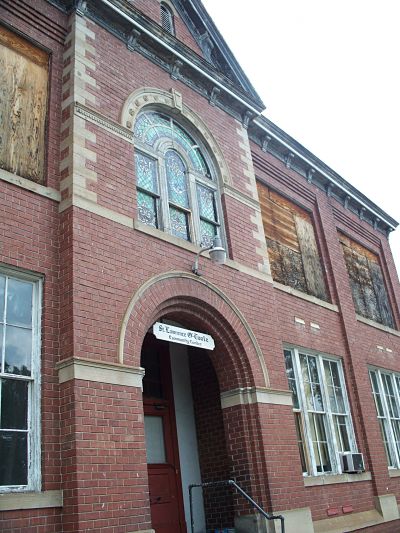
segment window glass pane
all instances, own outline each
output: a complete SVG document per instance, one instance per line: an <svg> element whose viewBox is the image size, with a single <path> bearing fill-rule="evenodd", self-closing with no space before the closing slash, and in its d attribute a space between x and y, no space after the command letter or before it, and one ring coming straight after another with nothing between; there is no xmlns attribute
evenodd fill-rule
<svg viewBox="0 0 400 533"><path fill-rule="evenodd" d="M303 473L307 473L307 465L305 449L304 442L304 437L302 428L301 415L300 413L295 413L295 417L296 433L297 437L298 445L301 461L302 469Z"/></svg>
<svg viewBox="0 0 400 533"><path fill-rule="evenodd" d="M27 434L23 432L0 431L0 486L21 485L27 485L27 480L28 465L27 456Z"/></svg>
<svg viewBox="0 0 400 533"><path fill-rule="evenodd" d="M384 412L382 400L381 395L379 391L379 387L376 372L370 371L370 375L373 392L376 407L378 416L382 417L383 415L384 417Z"/></svg>
<svg viewBox="0 0 400 533"><path fill-rule="evenodd" d="M382 374L382 379L386 397L389 410L390 416L396 418L399 416L393 388L392 383L391 377L386 374Z"/></svg>
<svg viewBox="0 0 400 533"><path fill-rule="evenodd" d="M186 240L190 240L189 236L188 219L187 214L174 208L170 207L169 211L170 215L171 231L172 234L178 237Z"/></svg>
<svg viewBox="0 0 400 533"><path fill-rule="evenodd" d="M8 373L24 375L29 376L31 372L32 335L32 331L22 328L11 326L6 326L5 365L4 371Z"/></svg>
<svg viewBox="0 0 400 533"><path fill-rule="evenodd" d="M3 379L1 382L1 411L0 429L27 429L28 396L28 382L14 379Z"/></svg>
<svg viewBox="0 0 400 533"><path fill-rule="evenodd" d="M158 226L156 204L156 198L149 195L140 191L137 191L138 213L138 219L142 222L147 225L152 226L157 228Z"/></svg>
<svg viewBox="0 0 400 533"><path fill-rule="evenodd" d="M162 417L152 416L144 416L145 428L147 463L152 464L166 463L166 455L164 438L163 419Z"/></svg>
<svg viewBox="0 0 400 533"><path fill-rule="evenodd" d="M156 112L149 112L145 113L141 113L135 123L134 133L137 138L149 145L153 146L157 140L163 137L172 137L171 123L170 119Z"/></svg>
<svg viewBox="0 0 400 533"><path fill-rule="evenodd" d="M165 153L165 166L168 189L169 201L179 206L188 208L189 206L186 170L185 166L180 156L174 151L170 150Z"/></svg>
<svg viewBox="0 0 400 533"><path fill-rule="evenodd" d="M157 165L156 161L140 153L135 153L136 172L137 180L137 185L142 188L154 193L157 193L158 189L157 178Z"/></svg>
<svg viewBox="0 0 400 533"><path fill-rule="evenodd" d="M214 191L200 185L197 185L197 191L198 201L200 216L216 223L217 217L215 203Z"/></svg>
<svg viewBox="0 0 400 533"><path fill-rule="evenodd" d="M317 367L317 362L315 357L308 356L307 359L309 367L311 381L314 383L319 383L319 379Z"/></svg>
<svg viewBox="0 0 400 533"><path fill-rule="evenodd" d="M350 442L348 434L346 421L346 417L342 416L334 416L336 436L337 443L339 447L339 451L343 452L347 451L351 451Z"/></svg>
<svg viewBox="0 0 400 533"><path fill-rule="evenodd" d="M7 314L6 319L7 323L20 326L31 327L32 323L32 293L33 287L31 283L9 278L8 282L7 299Z"/></svg>
<svg viewBox="0 0 400 533"><path fill-rule="evenodd" d="M0 322L3 322L4 318L4 312L5 292L5 276L0 276Z"/></svg>
<svg viewBox="0 0 400 533"><path fill-rule="evenodd" d="M290 390L291 388L294 408L299 408L299 402L296 382L295 379L295 375L293 366L292 355L289 350L285 350L284 352L286 371L288 381Z"/></svg>
<svg viewBox="0 0 400 533"><path fill-rule="evenodd" d="M397 450L398 455L400 452L400 421L398 420L393 420L391 421L395 441L395 445Z"/></svg>
<svg viewBox="0 0 400 533"><path fill-rule="evenodd" d="M396 464L392 452L388 436L387 425L387 421L383 419L379 419L381 434L385 449L388 465L395 468Z"/></svg>
<svg viewBox="0 0 400 533"><path fill-rule="evenodd" d="M316 464L318 472L327 472L332 470L330 461L327 441L325 427L325 419L324 415L318 414L310 414L310 420L312 435L313 447L315 455Z"/></svg>
<svg viewBox="0 0 400 533"><path fill-rule="evenodd" d="M200 220L200 242L202 247L205 247L210 246L213 244L213 240L214 238L217 234L217 227L214 225L210 223L203 220Z"/></svg>
<svg viewBox="0 0 400 533"><path fill-rule="evenodd" d="M313 384L312 387L314 403L314 409L317 411L323 411L324 409L322 395L321 388L319 384Z"/></svg>

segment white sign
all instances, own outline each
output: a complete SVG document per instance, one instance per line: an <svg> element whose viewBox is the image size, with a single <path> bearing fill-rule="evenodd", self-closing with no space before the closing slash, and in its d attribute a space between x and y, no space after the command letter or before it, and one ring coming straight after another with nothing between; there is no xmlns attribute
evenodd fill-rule
<svg viewBox="0 0 400 533"><path fill-rule="evenodd" d="M209 350L213 350L215 346L214 340L210 335L193 331L178 327L156 322L153 326L153 334L159 339L190 346Z"/></svg>

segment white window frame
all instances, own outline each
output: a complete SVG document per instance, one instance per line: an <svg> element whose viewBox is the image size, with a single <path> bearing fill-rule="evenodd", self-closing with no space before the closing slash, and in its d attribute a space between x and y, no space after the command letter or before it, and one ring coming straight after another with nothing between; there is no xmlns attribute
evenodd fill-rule
<svg viewBox="0 0 400 533"><path fill-rule="evenodd" d="M2 373L2 366L0 365L0 377L4 377L26 381L29 383L28 390L28 413L27 417L28 449L28 462L27 485L18 485L0 486L0 493L32 491L40 491L41 487L41 366L41 325L42 307L43 277L39 275L5 266L0 265L0 275L17 280L26 281L32 283L32 343L31 366L31 376L23 376L6 373ZM5 350L5 327L3 333L3 345ZM0 362L2 362L3 353L0 351ZM3 323L4 317L1 318Z"/></svg>
<svg viewBox="0 0 400 533"><path fill-rule="evenodd" d="M396 443L396 439L394 426L398 424L400 432L400 374L375 367L369 367L369 372L370 382L378 419L380 426L381 434L386 454L389 469L400 469L400 438ZM384 379L389 379L394 393L393 397L394 405L389 402L389 396L388 391L384 384ZM378 391L375 390L372 379L371 373L374 373L377 379ZM383 413L379 412L377 396L380 397ZM386 434L386 441L384 434ZM395 411L393 408L395 405Z"/></svg>
<svg viewBox="0 0 400 533"><path fill-rule="evenodd" d="M341 447L337 440L335 426L339 416L345 417L348 440L351 452L358 452L357 447L347 392L344 377L342 360L337 357L285 344L284 349L291 353L299 407L293 409L295 416L300 416L301 425L300 430L302 434L307 472L303 472L304 476L338 475L343 473L340 459ZM307 405L307 401L300 360L301 355L315 358L322 398L323 409L310 409ZM331 470L318 472L312 437L310 414L319 414L323 416L329 460L331 465ZM329 400L328 387L325 377L324 366L325 361L337 364L340 386L343 395L344 413L338 413L333 411Z"/></svg>
<svg viewBox="0 0 400 533"><path fill-rule="evenodd" d="M187 208L178 205L179 211L186 212L188 220L189 239L185 242L191 242L202 247L200 225L201 219L197 196L197 184L211 190L214 194L217 221L211 223L215 226L217 234L225 244L225 238L222 223L222 207L219 183L217 174L204 146L194 137L195 148L199 149L208 166L211 175L210 179L206 178L194 169L184 149L166 138L161 140L155 147L151 147L135 137L135 152L153 160L156 164L158 193L152 193L136 185L137 189L156 199L156 214L158 222L158 229L172 235L170 222L169 209L168 186L164 163L167 150L173 150L182 158L187 170L188 199L189 203ZM187 130L181 123L164 111L156 109L148 109L166 117L175 122L192 137L192 132Z"/></svg>

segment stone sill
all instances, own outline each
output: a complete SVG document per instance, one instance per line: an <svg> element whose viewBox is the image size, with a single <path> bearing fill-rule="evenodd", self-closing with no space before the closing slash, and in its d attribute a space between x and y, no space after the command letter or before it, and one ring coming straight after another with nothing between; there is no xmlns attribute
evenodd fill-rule
<svg viewBox="0 0 400 533"><path fill-rule="evenodd" d="M63 495L62 491L54 490L39 492L11 492L0 494L0 511L5 511L29 509L50 508L59 507L63 507Z"/></svg>
<svg viewBox="0 0 400 533"><path fill-rule="evenodd" d="M42 185L20 176L16 174L11 173L3 169L0 169L0 180L4 181L29 191L47 198L54 201L59 202L61 201L61 196L60 192L52 188L48 187Z"/></svg>
<svg viewBox="0 0 400 533"><path fill-rule="evenodd" d="M357 321L378 329L379 329L393 335L400 337L400 332L387 326L385 326L374 321L366 318L360 315L356 314Z"/></svg>
<svg viewBox="0 0 400 533"><path fill-rule="evenodd" d="M357 474L348 474L326 475L307 477L304 478L304 486L307 487L345 483L352 483L357 482L370 481L372 478L370 471Z"/></svg>
<svg viewBox="0 0 400 533"><path fill-rule="evenodd" d="M392 478L400 477L400 469L388 469L389 477Z"/></svg>
<svg viewBox="0 0 400 533"><path fill-rule="evenodd" d="M312 303L318 305L327 309L339 313L339 308L335 305L310 295L309 295L291 287L287 286L277 282L273 282L273 287L281 291L285 292L294 296Z"/></svg>

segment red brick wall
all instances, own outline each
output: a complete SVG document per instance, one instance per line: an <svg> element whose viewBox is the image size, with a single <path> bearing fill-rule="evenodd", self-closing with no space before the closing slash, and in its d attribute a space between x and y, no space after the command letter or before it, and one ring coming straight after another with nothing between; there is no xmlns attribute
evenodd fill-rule
<svg viewBox="0 0 400 533"><path fill-rule="evenodd" d="M194 349L189 357L196 426L198 441L201 476L203 483L226 480L232 478L232 466L229 462L220 401L220 393L216 374L209 358L202 353L197 353ZM234 513L231 487L210 487L203 490L207 529L213 529L234 526Z"/></svg>
<svg viewBox="0 0 400 533"><path fill-rule="evenodd" d="M310 506L315 520L326 518L328 508L352 505L355 512L373 508L373 495L392 492L400 496L399 478L389 478L367 372L367 363L399 372L399 337L356 321L348 278L337 235L338 228L380 254L394 313L399 325L399 286L386 238L295 173L253 145L253 152L267 160L267 166L256 173L272 187L312 211L332 304L338 305L339 313L281 291L265 281L226 266L219 267L202 257L199 264L204 275L197 282L183 278L161 283L144 293L129 320L124 353L126 364L139 365L141 344L145 334L156 318L168 315L193 328L213 332L218 348L211 358L219 383L214 380L210 366L194 371L212 384L212 428L202 392L195 402L200 439L207 435L217 441L221 461L219 475L234 475L258 502L273 511ZM42 408L42 461L43 489L64 489L63 531L108 531L113 527L122 532L150 527L140 394L135 390L84 382L68 383L59 388L55 362L73 355L113 363L117 363L121 323L131 298L149 278L170 271L190 272L195 253L73 206L59 215L57 203L1 181L0 196L4 216L0 254L3 263L45 274L42 340L43 393ZM305 488L298 454L292 408L268 404L236 407L223 410L223 433L217 393L242 386L266 386L256 350L237 315L209 286L214 284L240 310L255 335L268 370L269 387L288 390L282 351L284 342L342 357L357 441L372 475L372 481ZM118 122L122 106L129 94L143 86L180 90L184 102L202 118L217 140L228 163L235 188L248 194L236 121L135 52L128 52L126 45L89 21L94 37L96 70L90 74L96 79L96 110ZM9 23L52 50L47 184L57 189L59 152L61 60L62 47L57 36L66 23L63 15L45 2L32 2L25 16L9 2L1 4L0 15ZM88 122L87 128L96 134L96 143L86 145L98 155L91 168L97 173L96 191L99 205L131 217L135 216L135 182L132 145ZM259 259L253 234L255 227L250 218L255 211L230 197L223 198L230 257L256 270ZM3 513L0 524L5 531L60 532L60 509ZM206 477L213 465L206 461L205 443L200 442L203 472ZM142 3L152 17L158 16L159 3ZM250 510L235 498L236 509L246 514ZM33 6L38 7L37 23L31 24ZM376 345L388 346L393 352L378 352ZM295 325L294 316L304 319L306 326ZM319 332L311 331L310 321L320 324Z"/></svg>

